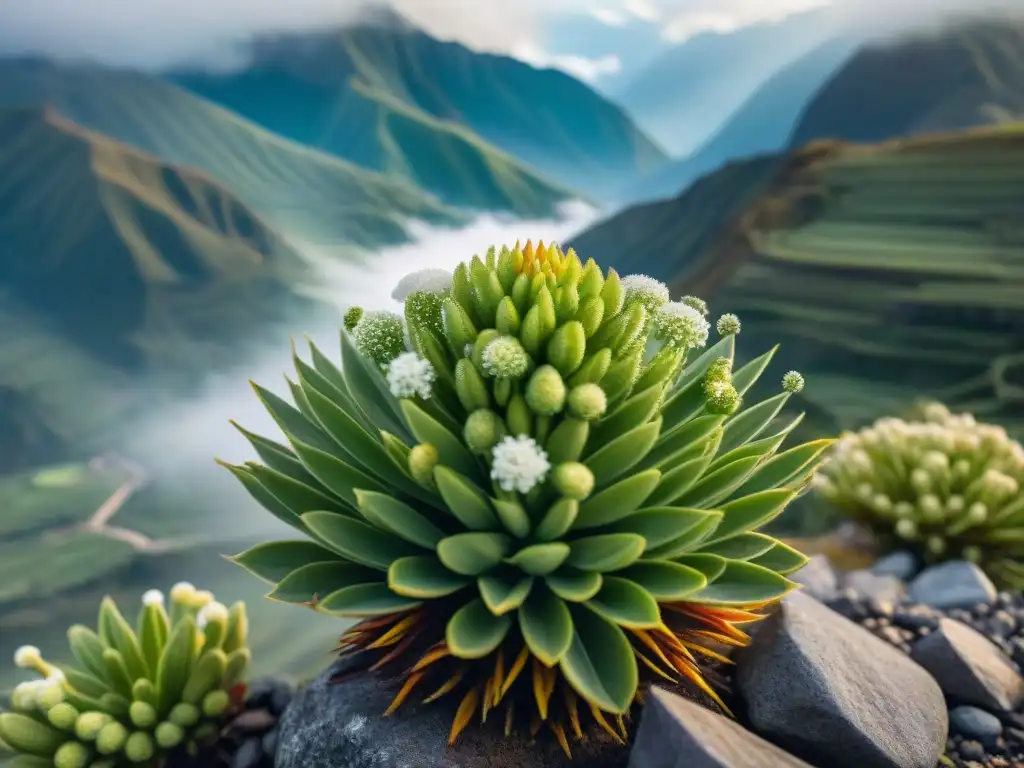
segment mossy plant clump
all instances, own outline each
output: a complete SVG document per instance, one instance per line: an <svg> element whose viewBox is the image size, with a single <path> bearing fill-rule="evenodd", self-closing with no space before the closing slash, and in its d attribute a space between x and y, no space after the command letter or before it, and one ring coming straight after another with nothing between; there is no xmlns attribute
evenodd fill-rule
<svg viewBox="0 0 1024 768"><path fill-rule="evenodd" d="M1024 448L998 426L980 423L970 414L954 415L942 404L930 403L921 408L918 419L883 418L859 432L843 434L815 480L816 491L840 510L872 529L883 541L896 548L913 550L928 564L958 557L978 564L1003 588L1024 589Z"/></svg>
<svg viewBox="0 0 1024 768"><path fill-rule="evenodd" d="M108 597L101 603L97 631L78 624L68 630L70 649L79 666L62 666L45 661L36 647L24 646L15 653L16 666L36 671L41 678L18 685L11 696L11 711L0 713L0 743L16 754L10 765L20 768L118 768L123 766L160 767L176 749L192 753L217 740L223 721L244 702L246 686L243 679L251 658L247 643L247 618L242 602L229 608L215 601L212 595L183 582L172 589L170 611L165 610L163 594L153 589L146 593L134 629Z"/></svg>
<svg viewBox="0 0 1024 768"><path fill-rule="evenodd" d="M545 724L566 750L592 726L625 740L625 720L650 681L689 682L725 708L702 672L704 659L721 659L718 648L747 642L742 627L796 586L786 575L807 561L800 553L756 529L775 518L806 485L828 440L779 450L800 417L778 427L775 418L803 382L792 374L776 396L744 406L744 396L769 364L773 350L734 370L735 317L717 323L724 335L708 350L707 307L698 299L672 303L666 286L642 274L624 277L558 249L527 244L463 262L445 281L435 272L407 277L402 284L405 349L398 351L394 315L366 312L352 333L342 333L340 369L314 346L311 364L295 357L294 406L256 385L256 392L288 438L288 446L245 432L263 461L229 467L261 505L305 535L303 539L262 544L235 557L237 562L275 586L269 597L361 620L342 637L345 651L365 650L370 668L396 683L392 712L408 700L451 700L456 715L449 739L495 710L509 731L519 722L535 732Z"/></svg>

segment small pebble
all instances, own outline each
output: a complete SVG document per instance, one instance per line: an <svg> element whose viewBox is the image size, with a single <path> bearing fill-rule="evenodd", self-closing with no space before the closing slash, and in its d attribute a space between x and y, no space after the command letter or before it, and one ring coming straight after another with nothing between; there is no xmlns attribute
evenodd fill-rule
<svg viewBox="0 0 1024 768"><path fill-rule="evenodd" d="M976 707L968 706L959 706L950 710L950 724L952 729L969 738L976 739L987 746L992 746L1002 734L1003 726L999 719L993 715Z"/></svg>
<svg viewBox="0 0 1024 768"><path fill-rule="evenodd" d="M249 738L243 742L232 758L231 764L231 768L257 768L262 761L264 755L262 741L260 738Z"/></svg>

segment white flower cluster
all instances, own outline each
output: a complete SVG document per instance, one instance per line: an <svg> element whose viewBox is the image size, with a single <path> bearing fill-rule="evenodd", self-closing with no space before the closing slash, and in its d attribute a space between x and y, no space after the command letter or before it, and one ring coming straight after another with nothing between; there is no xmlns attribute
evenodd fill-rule
<svg viewBox="0 0 1024 768"><path fill-rule="evenodd" d="M506 436L494 447L492 457L492 477L504 491L516 491L525 494L544 481L551 467L547 454L532 437L522 436Z"/></svg>
<svg viewBox="0 0 1024 768"><path fill-rule="evenodd" d="M654 337L668 345L680 349L700 348L707 345L710 327L708 321L698 310L687 304L680 302L672 302L663 305L654 313L653 326Z"/></svg>
<svg viewBox="0 0 1024 768"><path fill-rule="evenodd" d="M519 340L512 336L502 336L493 340L484 348L481 358L483 368L488 375L499 378L518 379L526 373L530 364L530 358Z"/></svg>
<svg viewBox="0 0 1024 768"><path fill-rule="evenodd" d="M394 300L403 302L411 295L418 292L423 292L440 294L445 293L451 289L453 278L452 273L446 270L437 268L429 268L411 273L405 276L398 282L391 295Z"/></svg>
<svg viewBox="0 0 1024 768"><path fill-rule="evenodd" d="M624 300L626 304L636 301L641 302L650 313L659 307L668 303L670 299L670 293L668 287L662 282L644 274L632 274L621 278L621 284L624 294Z"/></svg>
<svg viewBox="0 0 1024 768"><path fill-rule="evenodd" d="M397 398L419 397L423 399L430 399L436 374L431 364L414 352L407 352L399 355L387 366L386 376L390 391Z"/></svg>

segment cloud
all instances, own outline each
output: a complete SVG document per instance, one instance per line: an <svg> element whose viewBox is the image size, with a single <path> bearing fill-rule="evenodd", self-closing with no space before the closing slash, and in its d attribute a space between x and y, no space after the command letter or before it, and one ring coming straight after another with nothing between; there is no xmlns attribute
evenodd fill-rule
<svg viewBox="0 0 1024 768"><path fill-rule="evenodd" d="M601 77L618 73L622 66L621 60L616 54L608 54L600 57L592 58L569 54L551 54L528 40L513 48L509 53L517 58L538 68L553 68L565 71L583 82L592 83Z"/></svg>
<svg viewBox="0 0 1024 768"><path fill-rule="evenodd" d="M610 27L623 27L629 24L630 20L630 15L627 11L610 8L596 8L589 11L591 16L600 22Z"/></svg>

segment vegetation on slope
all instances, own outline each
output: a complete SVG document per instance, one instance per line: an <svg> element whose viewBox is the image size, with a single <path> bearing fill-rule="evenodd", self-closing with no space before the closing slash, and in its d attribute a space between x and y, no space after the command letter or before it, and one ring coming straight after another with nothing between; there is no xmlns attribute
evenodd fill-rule
<svg viewBox="0 0 1024 768"><path fill-rule="evenodd" d="M716 312L737 312L751 333L782 342L780 356L817 385L803 396L818 432L857 426L877 416L900 411L919 397L932 397L1024 433L1024 155L1024 123L862 147L835 142L819 143L792 154L737 162L702 180L676 200L633 208L573 239L574 248L610 261L624 273L645 272L669 282L674 290L706 297Z"/></svg>
<svg viewBox="0 0 1024 768"><path fill-rule="evenodd" d="M376 170L404 168L407 163L424 163L433 143L466 145L466 128L493 147L473 143L485 162L494 163L495 146L530 165L543 177L558 180L598 198L635 176L653 170L667 158L635 125L626 113L582 83L557 70L539 70L509 57L474 52L456 43L438 41L398 19L389 17L330 32L282 35L257 41L249 67L227 75L196 71L173 73L172 80L278 133ZM453 169L447 172L454 178L465 172Z"/></svg>

